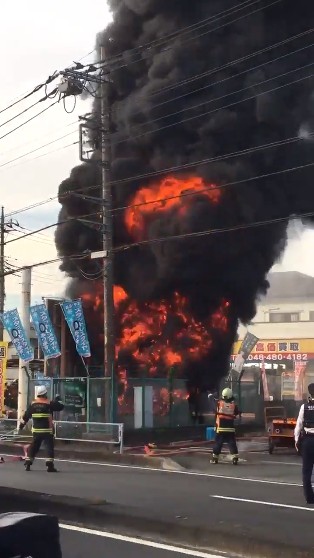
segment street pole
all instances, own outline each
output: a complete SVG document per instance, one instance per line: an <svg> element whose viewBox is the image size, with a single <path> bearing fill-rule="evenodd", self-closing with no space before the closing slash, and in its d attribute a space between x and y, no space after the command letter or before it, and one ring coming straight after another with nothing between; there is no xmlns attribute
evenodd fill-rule
<svg viewBox="0 0 314 558"><path fill-rule="evenodd" d="M4 312L5 292L5 275L4 277L5 269L5 262L4 255L5 241L4 237L5 233L5 226L4 207L1 208L0 229L0 312L1 316ZM0 319L0 341L3 341L4 329L2 321Z"/></svg>
<svg viewBox="0 0 314 558"><path fill-rule="evenodd" d="M28 339L30 338L30 315L31 293L31 268L24 268L22 271L22 304L21 321ZM28 386L27 363L23 360L19 359L18 391L18 419L20 422L27 407Z"/></svg>
<svg viewBox="0 0 314 558"><path fill-rule="evenodd" d="M112 240L113 231L112 220L112 202L111 177L111 145L110 141L111 121L109 94L109 87L110 81L103 74L100 87L101 99L101 172L102 192L103 214L103 249L104 253L103 268L104 308L104 374L106 379L105 384L105 422L111 422L111 407L110 403L111 395L111 387L114 371L115 343L114 330L114 313L113 290L113 263ZM105 59L105 49L101 45L100 54L101 61Z"/></svg>

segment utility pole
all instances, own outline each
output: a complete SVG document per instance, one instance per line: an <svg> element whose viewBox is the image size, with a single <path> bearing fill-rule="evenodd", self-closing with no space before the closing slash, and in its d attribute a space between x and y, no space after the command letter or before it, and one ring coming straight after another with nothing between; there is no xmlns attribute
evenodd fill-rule
<svg viewBox="0 0 314 558"><path fill-rule="evenodd" d="M22 269L22 304L21 321L28 339L30 338L30 315L31 293L31 267ZM27 363L23 360L19 359L18 391L18 419L20 422L27 407L28 384Z"/></svg>
<svg viewBox="0 0 314 558"><path fill-rule="evenodd" d="M0 227L0 314L4 314L5 290L5 275L4 277L5 269L4 249L5 247L5 226L4 207L1 208ZM2 321L0 319L0 341L3 341L4 329Z"/></svg>
<svg viewBox="0 0 314 558"><path fill-rule="evenodd" d="M101 147L101 172L102 194L101 198L103 222L102 252L91 253L91 258L103 258L104 323L104 363L105 389L105 422L112 422L111 417L112 413L110 404L112 391L115 356L114 311L113 289L114 285L113 264L113 252L112 248L113 238L112 211L111 168L111 145L110 141L111 125L111 115L109 94L110 80L108 73L108 67L100 74L93 74L97 68L93 67L86 71L80 71L79 63L75 69L70 68L60 72L64 78L58 88L65 96L79 94L84 88L85 82L94 82L100 84L100 100L101 122L100 129ZM95 125L88 123L88 118L86 124L80 126L80 159L85 162L95 164L95 159L84 156L83 137L88 128L95 130ZM101 61L105 59L105 49L101 45L100 52Z"/></svg>
<svg viewBox="0 0 314 558"><path fill-rule="evenodd" d="M113 274L113 257L112 244L113 240L112 211L111 161L111 145L110 141L111 123L111 114L109 96L109 90L110 82L109 77L102 76L100 88L101 90L101 171L102 191L103 213L103 249L104 253L103 266L104 310L104 374L106 379L105 384L105 418L106 422L111 422L111 415L110 404L114 369L115 347L114 324L114 310L113 289L114 285ZM101 45L100 56L101 60L105 60L105 49Z"/></svg>

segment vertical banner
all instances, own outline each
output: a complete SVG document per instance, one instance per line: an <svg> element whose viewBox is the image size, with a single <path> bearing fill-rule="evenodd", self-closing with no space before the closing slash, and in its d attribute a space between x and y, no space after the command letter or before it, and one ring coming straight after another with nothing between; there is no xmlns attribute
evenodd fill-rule
<svg viewBox="0 0 314 558"><path fill-rule="evenodd" d="M44 354L45 358L48 359L59 357L61 353L59 346L47 308L45 304L41 304L30 307L30 312L32 320L39 342Z"/></svg>
<svg viewBox="0 0 314 558"><path fill-rule="evenodd" d="M263 362L260 369L261 373L261 377L263 386L264 397L264 401L270 401L270 398L268 385L266 371L265 367L265 363Z"/></svg>
<svg viewBox="0 0 314 558"><path fill-rule="evenodd" d="M68 325L76 345L76 349L79 355L86 358L91 356L89 340L88 339L84 315L81 300L76 300L72 301L66 301L60 304L66 321Z"/></svg>
<svg viewBox="0 0 314 558"><path fill-rule="evenodd" d="M245 362L249 356L256 344L259 339L254 335L249 332L247 332L244 339L241 344L233 365L233 369L241 375Z"/></svg>
<svg viewBox="0 0 314 558"><path fill-rule="evenodd" d="M6 375L7 357L8 343L6 342L0 342L0 417L4 416L4 396L6 380Z"/></svg>
<svg viewBox="0 0 314 558"><path fill-rule="evenodd" d="M307 363L303 361L295 361L294 365L295 381L295 401L302 401L303 399L303 389L304 375Z"/></svg>
<svg viewBox="0 0 314 558"><path fill-rule="evenodd" d="M29 340L26 335L26 333L19 316L18 310L16 309L5 312L1 317L4 327L7 331L14 346L20 358L26 362L30 361L34 359L34 352Z"/></svg>

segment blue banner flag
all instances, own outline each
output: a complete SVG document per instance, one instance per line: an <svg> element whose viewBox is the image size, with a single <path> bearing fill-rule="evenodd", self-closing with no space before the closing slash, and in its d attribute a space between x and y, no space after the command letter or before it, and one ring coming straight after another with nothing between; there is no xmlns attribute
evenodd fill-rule
<svg viewBox="0 0 314 558"><path fill-rule="evenodd" d="M81 300L76 300L72 301L66 301L60 304L64 315L76 345L77 353L82 357L89 357L91 356L89 340L88 339L84 315Z"/></svg>
<svg viewBox="0 0 314 558"><path fill-rule="evenodd" d="M26 335L26 333L19 316L18 310L14 309L6 312L2 314L1 319L3 323L4 327L7 331L14 346L20 358L26 362L30 361L34 359L34 352L29 340Z"/></svg>
<svg viewBox="0 0 314 558"><path fill-rule="evenodd" d="M33 324L45 357L47 359L59 357L61 353L57 339L48 312L47 308L45 304L38 304L40 305L35 305L30 308L30 312L32 319Z"/></svg>

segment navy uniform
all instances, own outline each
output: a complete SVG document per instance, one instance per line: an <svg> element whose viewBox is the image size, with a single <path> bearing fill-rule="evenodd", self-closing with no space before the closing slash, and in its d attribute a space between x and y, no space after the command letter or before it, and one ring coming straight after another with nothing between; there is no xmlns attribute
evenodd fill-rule
<svg viewBox="0 0 314 558"><path fill-rule="evenodd" d="M43 442L47 451L46 467L48 472L55 472L57 471L54 466L54 441L53 418L53 413L58 412L63 410L64 406L58 396L54 401L49 401L47 397L47 390L44 386L40 386L38 391L37 398L33 401L24 414L20 426L21 431L31 418L33 423L32 429L33 439L29 447L27 457L25 461L25 467L26 471L30 471L31 466Z"/></svg>
<svg viewBox="0 0 314 558"><path fill-rule="evenodd" d="M238 462L238 451L235 430L235 426L234 422L236 417L239 415L239 411L230 388L225 388L222 393L222 397L218 402L216 412L216 435L213 450L212 459L214 463L218 463L219 456L221 452L224 443L228 444L233 463L235 466Z"/></svg>
<svg viewBox="0 0 314 558"><path fill-rule="evenodd" d="M307 403L302 405L300 409L295 430L294 432L296 449L301 450L303 465L302 470L303 484L303 488L305 499L308 504L314 504L314 493L311 479L314 465L314 385L313 383L308 386L308 389L310 396Z"/></svg>

